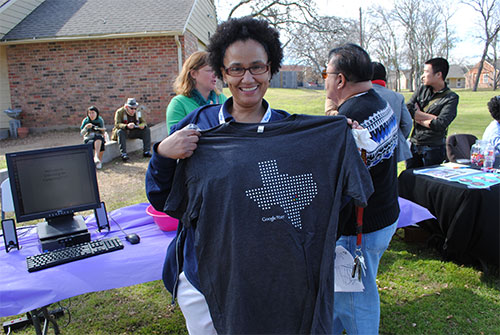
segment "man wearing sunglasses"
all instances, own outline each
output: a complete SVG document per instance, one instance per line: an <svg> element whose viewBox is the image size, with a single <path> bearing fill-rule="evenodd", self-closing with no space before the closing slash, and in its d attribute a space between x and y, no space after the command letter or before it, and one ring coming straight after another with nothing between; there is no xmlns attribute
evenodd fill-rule
<svg viewBox="0 0 500 335"><path fill-rule="evenodd" d="M340 237L335 245L345 247L352 255L361 255L360 262L364 264L361 279L364 286L364 292L334 292L334 323L332 333L341 334L345 328L347 334L378 334L380 314L380 303L376 279L379 262L396 229L399 212L397 182L397 164L394 151L397 144L398 125L392 109L388 103L373 90L371 81L373 69L368 53L358 45L346 44L330 51L328 64L322 75L325 80L325 88L327 96L337 106L338 114L350 118L369 131L372 138L376 143L374 147L366 150L366 163L370 173L375 191L368 200L368 204L362 216L362 228L359 227L357 212L352 201L340 212ZM356 230L356 225L362 232L362 239Z"/></svg>
<svg viewBox="0 0 500 335"><path fill-rule="evenodd" d="M142 139L143 143L143 157L151 157L150 149L151 147L151 137L149 128L141 113L136 111L139 105L134 98L128 98L127 102L115 112L114 127L111 140L118 141L122 161L127 161L129 158L126 147L126 142L127 138L133 139L138 138Z"/></svg>

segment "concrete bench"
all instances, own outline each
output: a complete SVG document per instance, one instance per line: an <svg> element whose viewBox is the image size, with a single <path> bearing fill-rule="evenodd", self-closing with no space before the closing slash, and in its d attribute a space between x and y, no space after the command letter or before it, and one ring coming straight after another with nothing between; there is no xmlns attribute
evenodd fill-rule
<svg viewBox="0 0 500 335"><path fill-rule="evenodd" d="M120 156L118 142L111 140L105 144L105 150L103 156L102 162L107 163ZM162 123L153 126L150 128L151 132L151 140L152 144L159 141L163 140L167 135L166 123ZM127 139L127 152L130 153L135 151L142 150L143 146L141 139Z"/></svg>

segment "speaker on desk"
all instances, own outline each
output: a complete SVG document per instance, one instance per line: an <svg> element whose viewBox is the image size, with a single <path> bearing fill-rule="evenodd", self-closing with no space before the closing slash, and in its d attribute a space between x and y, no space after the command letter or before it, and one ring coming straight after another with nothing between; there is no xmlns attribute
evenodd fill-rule
<svg viewBox="0 0 500 335"><path fill-rule="evenodd" d="M16 248L19 250L19 245L15 223L13 219L3 219L2 222L3 240L4 238L5 248L6 252L8 253L11 249Z"/></svg>
<svg viewBox="0 0 500 335"><path fill-rule="evenodd" d="M94 210L94 212L99 231L106 228L107 228L109 232L110 228L110 227L106 209L105 204L104 202L101 202L99 207Z"/></svg>

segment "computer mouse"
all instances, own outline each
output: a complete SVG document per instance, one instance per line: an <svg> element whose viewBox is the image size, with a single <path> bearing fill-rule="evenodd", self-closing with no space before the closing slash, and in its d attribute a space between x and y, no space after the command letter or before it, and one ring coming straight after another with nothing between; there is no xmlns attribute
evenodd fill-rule
<svg viewBox="0 0 500 335"><path fill-rule="evenodd" d="M132 244L136 244L140 242L140 236L135 233L131 233L133 234L129 234L126 236L126 240Z"/></svg>

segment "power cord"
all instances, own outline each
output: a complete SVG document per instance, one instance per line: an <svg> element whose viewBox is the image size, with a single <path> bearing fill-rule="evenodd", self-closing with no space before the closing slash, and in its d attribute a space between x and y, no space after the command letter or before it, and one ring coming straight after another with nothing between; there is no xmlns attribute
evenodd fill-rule
<svg viewBox="0 0 500 335"><path fill-rule="evenodd" d="M107 216L110 218L111 218L111 220L115 223L125 236L129 235L121 228L121 227L115 219L110 215Z"/></svg>
<svg viewBox="0 0 500 335"><path fill-rule="evenodd" d="M67 327L71 322L71 313L69 307L71 307L71 300L69 299L68 298L69 304L67 307L63 306L60 302L57 303L60 309L66 312L68 316L68 320L64 327Z"/></svg>
<svg viewBox="0 0 500 335"><path fill-rule="evenodd" d="M133 233L127 234L118 223L115 219L110 216L112 220L119 228L125 236L125 239L131 244L136 244L140 242L140 237L137 233Z"/></svg>

